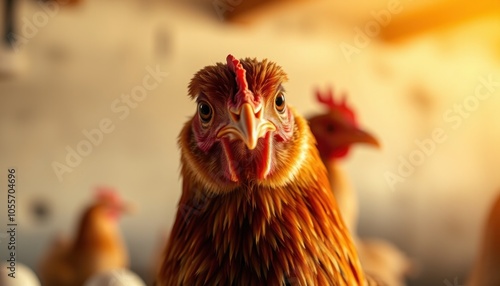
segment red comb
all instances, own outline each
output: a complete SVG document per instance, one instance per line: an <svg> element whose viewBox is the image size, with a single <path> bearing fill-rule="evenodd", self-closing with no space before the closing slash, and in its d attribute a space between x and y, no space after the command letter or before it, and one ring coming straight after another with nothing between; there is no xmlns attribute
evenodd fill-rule
<svg viewBox="0 0 500 286"><path fill-rule="evenodd" d="M237 100L238 99L245 99L249 100L253 98L253 94L248 88L248 83L246 79L246 71L243 67L240 61L233 56L234 55L229 54L226 59L228 67L234 72L236 76L236 80L238 88L239 89L236 95Z"/></svg>
<svg viewBox="0 0 500 286"><path fill-rule="evenodd" d="M331 87L329 88L328 88L327 92L323 93L318 89L316 89L316 97L318 101L319 102L327 106L330 110L331 111L338 111L340 112L352 120L355 121L355 115L352 109L347 105L346 100L346 95L344 94L343 93L342 98L336 101L334 97L334 94Z"/></svg>
<svg viewBox="0 0 500 286"><path fill-rule="evenodd" d="M229 54L227 57L227 64L230 68L236 75L236 79L238 87L239 87L240 91L243 91L248 89L248 84L246 78L246 71L243 67L239 60L234 57L233 55Z"/></svg>
<svg viewBox="0 0 500 286"><path fill-rule="evenodd" d="M98 186L100 187L96 187L96 199L100 201L109 201L116 202L120 201L120 198L116 190L112 188L108 187Z"/></svg>

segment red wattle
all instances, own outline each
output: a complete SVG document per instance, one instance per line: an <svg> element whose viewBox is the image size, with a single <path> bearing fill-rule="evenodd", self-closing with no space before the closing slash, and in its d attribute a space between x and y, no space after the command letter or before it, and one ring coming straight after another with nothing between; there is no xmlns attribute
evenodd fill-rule
<svg viewBox="0 0 500 286"><path fill-rule="evenodd" d="M271 169L272 163L272 139L271 132L268 132L265 137L264 140L264 147L262 151L262 158L260 162L260 165L258 169L259 175L259 179L263 180L264 179L266 178L269 173Z"/></svg>
<svg viewBox="0 0 500 286"><path fill-rule="evenodd" d="M230 180L234 182L238 182L238 178L237 171L235 168L234 163L235 161L230 148L229 143L229 139L228 139L224 137L221 141L223 149L224 152L226 157L229 175Z"/></svg>

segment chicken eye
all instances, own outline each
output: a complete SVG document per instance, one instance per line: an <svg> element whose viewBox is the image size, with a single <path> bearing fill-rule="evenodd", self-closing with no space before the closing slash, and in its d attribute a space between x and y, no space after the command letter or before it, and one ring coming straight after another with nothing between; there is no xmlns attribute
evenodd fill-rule
<svg viewBox="0 0 500 286"><path fill-rule="evenodd" d="M326 130L328 133L332 133L336 130L335 129L334 125L330 123L331 124L327 124L326 126Z"/></svg>
<svg viewBox="0 0 500 286"><path fill-rule="evenodd" d="M286 105L285 102L285 96L283 92L279 92L276 97L275 100L275 106L276 110L280 113L284 113Z"/></svg>
<svg viewBox="0 0 500 286"><path fill-rule="evenodd" d="M212 108L207 102L203 101L202 101L198 103L198 111L200 118L203 123L209 123L212 118L213 113Z"/></svg>

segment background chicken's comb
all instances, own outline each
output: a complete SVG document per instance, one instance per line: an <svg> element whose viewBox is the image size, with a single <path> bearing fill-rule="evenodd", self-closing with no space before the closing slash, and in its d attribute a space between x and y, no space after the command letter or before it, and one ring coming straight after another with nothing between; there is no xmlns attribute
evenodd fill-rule
<svg viewBox="0 0 500 286"><path fill-rule="evenodd" d="M99 186L100 187L96 187L96 199L100 201L105 201L116 202L120 201L120 198L116 190L112 188Z"/></svg>
<svg viewBox="0 0 500 286"><path fill-rule="evenodd" d="M327 91L323 93L318 87L316 90L316 97L318 101L327 107L332 111L336 112L340 112L348 118L355 122L356 118L354 111L347 105L346 100L347 95L343 94L342 98L337 101L335 100L332 88L330 86Z"/></svg>

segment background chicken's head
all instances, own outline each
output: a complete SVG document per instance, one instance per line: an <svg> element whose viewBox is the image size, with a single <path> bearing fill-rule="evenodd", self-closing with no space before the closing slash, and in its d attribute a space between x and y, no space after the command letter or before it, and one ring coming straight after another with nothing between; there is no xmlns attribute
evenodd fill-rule
<svg viewBox="0 0 500 286"><path fill-rule="evenodd" d="M101 220L105 217L105 221L113 222L120 218L122 214L133 211L134 206L124 202L117 192L113 189L102 187L97 188L94 201L87 211L89 218L95 220Z"/></svg>
<svg viewBox="0 0 500 286"><path fill-rule="evenodd" d="M349 152L350 148L353 144L360 143L368 144L379 148L379 142L374 136L360 128L357 121L355 112L347 105L345 96L341 99L335 99L330 88L325 94L318 90L316 92L317 100L328 108L327 112L310 118L309 121L311 130L317 141L318 147L320 154L323 159L336 159L345 157Z"/></svg>

